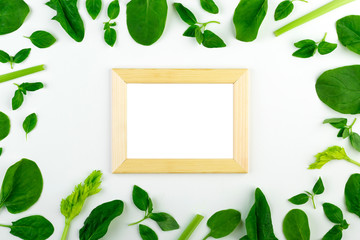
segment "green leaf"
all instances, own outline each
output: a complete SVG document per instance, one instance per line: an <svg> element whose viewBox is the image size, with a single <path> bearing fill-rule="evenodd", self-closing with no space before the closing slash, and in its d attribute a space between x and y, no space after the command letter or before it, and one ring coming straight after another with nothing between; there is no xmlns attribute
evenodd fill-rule
<svg viewBox="0 0 360 240"><path fill-rule="evenodd" d="M214 33L213 32L209 30L205 30L203 36L204 34L204 39L202 43L203 45L204 46L208 48L219 48L226 47L226 45L223 40Z"/></svg>
<svg viewBox="0 0 360 240"><path fill-rule="evenodd" d="M112 20L116 19L119 15L120 11L120 7L119 2L118 0L113 0L115 1L112 1L109 5L107 13L109 18Z"/></svg>
<svg viewBox="0 0 360 240"><path fill-rule="evenodd" d="M173 4L175 8L182 20L186 23L190 25L193 25L197 23L197 20L193 13L187 8L180 3L175 3Z"/></svg>
<svg viewBox="0 0 360 240"><path fill-rule="evenodd" d="M345 201L347 208L350 213L353 213L360 217L360 174L352 174L348 180L345 186Z"/></svg>
<svg viewBox="0 0 360 240"><path fill-rule="evenodd" d="M179 226L176 220L169 214L162 212L158 213L152 213L148 216L153 220L156 221L160 228L164 231L171 231L177 229L179 229Z"/></svg>
<svg viewBox="0 0 360 240"><path fill-rule="evenodd" d="M340 43L346 47L351 51L356 52L354 53L360 54L360 16L358 15L350 15L340 19L336 22L336 29L337 33Z"/></svg>
<svg viewBox="0 0 360 240"><path fill-rule="evenodd" d="M47 48L53 45L56 41L55 37L54 37L49 33L45 31L37 31L33 33L29 38L34 45L39 48Z"/></svg>
<svg viewBox="0 0 360 240"><path fill-rule="evenodd" d="M301 43L302 41L299 42L294 44L296 46L302 46L299 50L295 51L292 55L292 56L302 58L307 58L311 57L315 54L317 47L318 46L314 43L315 44L310 44L310 43L303 46L302 47L303 44Z"/></svg>
<svg viewBox="0 0 360 240"><path fill-rule="evenodd" d="M347 155L344 149L344 148L337 146L334 146L330 147L323 152L319 153L316 156L315 154L316 159L315 162L310 165L308 169L320 169L327 163L332 160L351 160Z"/></svg>
<svg viewBox="0 0 360 240"><path fill-rule="evenodd" d="M330 124L334 127L340 129L344 128L345 127L347 123L347 119L345 118L331 118L329 119L325 119L323 122L323 124L329 123Z"/></svg>
<svg viewBox="0 0 360 240"><path fill-rule="evenodd" d="M98 206L94 209L92 211L86 220L85 219L84 225L79 232L80 240L96 240L100 239L105 236L108 230L109 226L114 219L122 214L124 206L124 203L120 200L109 201Z"/></svg>
<svg viewBox="0 0 360 240"><path fill-rule="evenodd" d="M43 88L44 87L43 83L40 82L30 83L25 82L27 83L23 83L18 87L21 89L23 89L27 91L36 91Z"/></svg>
<svg viewBox="0 0 360 240"><path fill-rule="evenodd" d="M105 42L110 46L112 47L114 46L116 42L117 36L116 30L112 28L108 28L110 29L105 30L104 37Z"/></svg>
<svg viewBox="0 0 360 240"><path fill-rule="evenodd" d="M0 147L0 156L1 156L3 152L3 148Z"/></svg>
<svg viewBox="0 0 360 240"><path fill-rule="evenodd" d="M151 45L157 41L161 36L164 30L166 22L168 6L166 0L131 0L127 5L127 24L128 30L132 38L138 43L147 46Z"/></svg>
<svg viewBox="0 0 360 240"><path fill-rule="evenodd" d="M198 43L200 44L204 41L204 37L203 33L202 33L200 28L196 28L195 31L195 36Z"/></svg>
<svg viewBox="0 0 360 240"><path fill-rule="evenodd" d="M240 2L235 10L233 21L236 31L236 39L241 41L248 42L254 41L257 37L259 29L266 15L268 7L268 0L240 0Z"/></svg>
<svg viewBox="0 0 360 240"><path fill-rule="evenodd" d="M283 223L283 232L285 236L286 240L309 240L310 238L310 230L307 215L302 210L298 209L294 209L290 211L289 211L285 217Z"/></svg>
<svg viewBox="0 0 360 240"><path fill-rule="evenodd" d="M306 40L297 41L299 42L294 43L294 46L298 48L302 48L304 47L316 45L315 41L308 39L304 39Z"/></svg>
<svg viewBox="0 0 360 240"><path fill-rule="evenodd" d="M7 169L2 185L0 195L0 207L5 206L10 213L14 214L23 212L30 208L34 204L38 201L42 192L43 186L43 180L41 172L36 163L30 160L26 159L22 159Z"/></svg>
<svg viewBox="0 0 360 240"><path fill-rule="evenodd" d="M210 13L215 14L219 13L219 9L215 2L212 0L200 0L201 6L204 10Z"/></svg>
<svg viewBox="0 0 360 240"><path fill-rule="evenodd" d="M305 204L309 200L309 196L307 194L303 193L296 195L289 199L290 202L294 204L299 205Z"/></svg>
<svg viewBox="0 0 360 240"><path fill-rule="evenodd" d="M3 63L7 63L11 61L11 59L9 55L10 54L8 54L5 52L1 50L0 51L0 62Z"/></svg>
<svg viewBox="0 0 360 240"><path fill-rule="evenodd" d="M24 121L23 124L23 128L26 134L26 136L36 127L37 123L37 115L35 113L31 113L33 114L28 115Z"/></svg>
<svg viewBox="0 0 360 240"><path fill-rule="evenodd" d="M344 219L340 225L342 229L346 229L350 226L349 225L345 219Z"/></svg>
<svg viewBox="0 0 360 240"><path fill-rule="evenodd" d="M86 5L87 11L94 21L96 19L100 12L102 7L102 0L86 0Z"/></svg>
<svg viewBox="0 0 360 240"><path fill-rule="evenodd" d="M134 185L132 194L132 198L134 203L137 208L143 211L145 211L148 209L149 205L149 201L150 199L148 194L146 191L135 185Z"/></svg>
<svg viewBox="0 0 360 240"><path fill-rule="evenodd" d="M328 203L324 203L323 205L323 209L325 214L330 221L336 224L341 224L343 221L343 214L340 208L334 205L335 204Z"/></svg>
<svg viewBox="0 0 360 240"><path fill-rule="evenodd" d="M349 128L344 128L340 129L340 130L337 135L337 137L342 137L344 139L348 137L350 135Z"/></svg>
<svg viewBox="0 0 360 240"><path fill-rule="evenodd" d="M21 27L30 11L30 9L26 3L22 0L0 0L0 35L2 35L10 33L15 31Z"/></svg>
<svg viewBox="0 0 360 240"><path fill-rule="evenodd" d="M239 211L233 209L230 209L226 210L218 211L209 218L207 222L207 225L210 229L210 233L205 237L212 237L217 239L220 238L224 237L232 233L236 227L240 224L241 220L241 215Z"/></svg>
<svg viewBox="0 0 360 240"><path fill-rule="evenodd" d="M321 55L325 55L330 53L334 51L337 47L337 44L327 42L323 41L319 43L318 47L318 51Z"/></svg>
<svg viewBox="0 0 360 240"><path fill-rule="evenodd" d="M316 83L316 91L319 98L323 102L331 108L336 111L346 114L355 114L360 113L360 65L352 65L329 70L323 73L318 79Z"/></svg>
<svg viewBox="0 0 360 240"><path fill-rule="evenodd" d="M322 239L323 240L341 240L342 238L342 228L338 225L333 226L327 233L326 233Z"/></svg>
<svg viewBox="0 0 360 240"><path fill-rule="evenodd" d="M350 135L350 142L353 147L354 148L358 151L360 151L360 138L359 134L355 133L356 132L351 132Z"/></svg>
<svg viewBox="0 0 360 240"><path fill-rule="evenodd" d="M294 8L294 6L293 2L289 0L284 0L286 1L281 2L277 7L275 11L274 17L275 21L277 21L285 18L290 15Z"/></svg>
<svg viewBox="0 0 360 240"><path fill-rule="evenodd" d="M183 36L190 37L195 37L195 33L196 29L200 29L200 27L196 25L194 25L190 26L184 33Z"/></svg>
<svg viewBox="0 0 360 240"><path fill-rule="evenodd" d="M315 195L319 195L323 193L325 189L321 177L319 177L319 178L315 184L312 190Z"/></svg>
<svg viewBox="0 0 360 240"><path fill-rule="evenodd" d="M38 215L33 215L35 216L31 216L20 219L14 222L12 222L12 226L10 226L11 231L9 232L13 235L18 237L22 239L31 240L43 240L47 239L53 234L54 230L52 223L47 220L47 219L43 217Z"/></svg>
<svg viewBox="0 0 360 240"><path fill-rule="evenodd" d="M29 48L25 49L20 50L17 54L16 52L16 55L14 57L14 62L16 63L20 63L26 60L28 57L31 51L31 49Z"/></svg>
<svg viewBox="0 0 360 240"><path fill-rule="evenodd" d="M6 138L10 132L11 125L10 124L10 120L8 116L4 113L0 111L0 141Z"/></svg>
<svg viewBox="0 0 360 240"><path fill-rule="evenodd" d="M145 225L140 224L139 227L139 231L140 235L143 240L158 240L158 237L156 233L150 228Z"/></svg>
<svg viewBox="0 0 360 240"><path fill-rule="evenodd" d="M12 108L13 110L17 110L22 104L24 100L23 93L22 94L21 90L16 90L13 98L12 99Z"/></svg>
<svg viewBox="0 0 360 240"><path fill-rule="evenodd" d="M83 40L85 33L84 24L79 13L77 6L77 0L51 0L45 4L57 12L57 15L51 19L58 21L62 27L75 41L80 42Z"/></svg>

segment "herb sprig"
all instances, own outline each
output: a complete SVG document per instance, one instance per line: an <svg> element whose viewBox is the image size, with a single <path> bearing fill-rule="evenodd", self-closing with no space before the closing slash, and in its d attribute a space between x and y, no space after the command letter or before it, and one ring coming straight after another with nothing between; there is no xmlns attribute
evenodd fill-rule
<svg viewBox="0 0 360 240"><path fill-rule="evenodd" d="M316 195L319 195L323 193L325 189L322 181L321 177L320 177L315 184L312 190L312 192L306 191L303 193L296 195L289 199L290 202L296 205L301 205L306 203L310 199L311 199L314 209L316 209L315 198Z"/></svg>
<svg viewBox="0 0 360 240"><path fill-rule="evenodd" d="M294 44L295 48L296 47L300 49L296 51L293 54L294 57L304 58L308 58L314 56L316 52L316 50L320 53L318 54L324 55L328 54L332 52L337 48L337 44L331 43L325 41L327 34L326 32L323 38L320 42L315 42L314 40L308 39L302 40Z"/></svg>

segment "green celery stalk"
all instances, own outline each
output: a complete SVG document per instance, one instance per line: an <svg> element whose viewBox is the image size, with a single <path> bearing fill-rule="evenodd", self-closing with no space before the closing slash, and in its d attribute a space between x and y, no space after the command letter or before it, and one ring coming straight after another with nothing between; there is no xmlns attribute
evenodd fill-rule
<svg viewBox="0 0 360 240"><path fill-rule="evenodd" d="M36 66L24 69L1 75L0 76L0 83L1 83L12 80L18 78L28 75L45 70L45 65L40 65Z"/></svg>
<svg viewBox="0 0 360 240"><path fill-rule="evenodd" d="M201 215L197 214L192 220L185 230L183 232L179 238L177 239L180 240L188 240L192 234L198 226L203 219L204 217Z"/></svg>

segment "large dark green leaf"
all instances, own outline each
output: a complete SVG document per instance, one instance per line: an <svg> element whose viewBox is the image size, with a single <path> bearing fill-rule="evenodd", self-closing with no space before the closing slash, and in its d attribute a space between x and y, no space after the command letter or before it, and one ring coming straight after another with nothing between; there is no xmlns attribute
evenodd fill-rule
<svg viewBox="0 0 360 240"><path fill-rule="evenodd" d="M108 202L98 206L93 210L85 221L83 226L79 232L80 240L97 240L102 238L107 232L109 226L113 219L114 219L122 214L124 206L124 203L120 200L113 200L115 201Z"/></svg>
<svg viewBox="0 0 360 240"><path fill-rule="evenodd" d="M12 226L9 228L11 229L10 233L13 235L26 240L43 240L47 239L53 234L54 230L54 228L52 224L47 219L43 217L38 215L33 215L35 216L31 216L20 219L14 222L12 222Z"/></svg>
<svg viewBox="0 0 360 240"><path fill-rule="evenodd" d="M161 229L164 231L169 231L177 229L179 229L179 226L176 220L169 214L162 212L158 213L151 213L149 216L152 220L156 221Z"/></svg>
<svg viewBox="0 0 360 240"><path fill-rule="evenodd" d="M15 31L22 26L22 25L30 10L27 4L22 0L0 0L0 35L2 35L10 33Z"/></svg>
<svg viewBox="0 0 360 240"><path fill-rule="evenodd" d="M336 28L339 40L341 44L348 48L350 50L358 54L360 54L360 16L358 15L351 15L340 19L336 22Z"/></svg>
<svg viewBox="0 0 360 240"><path fill-rule="evenodd" d="M5 113L1 112L0 113L0 141L7 137L10 131L10 120L8 116Z"/></svg>
<svg viewBox="0 0 360 240"><path fill-rule="evenodd" d="M212 215L207 222L207 225L210 229L210 233L206 236L208 237L212 237L218 239L226 236L233 232L236 227L240 224L241 219L241 215L239 211L232 209L227 209L229 210L225 210L219 211Z"/></svg>
<svg viewBox="0 0 360 240"><path fill-rule="evenodd" d="M76 41L80 43L83 39L85 34L84 24L78 10L77 5L77 0L51 0L45 4L56 11L57 11L57 15L51 19L58 21L66 32Z"/></svg>
<svg viewBox="0 0 360 240"><path fill-rule="evenodd" d="M310 230L307 215L302 210L298 209L294 209L290 211L289 211L285 217L283 223L283 232L287 240L309 240L310 238Z"/></svg>
<svg viewBox="0 0 360 240"><path fill-rule="evenodd" d="M36 203L40 196L43 188L43 181L41 173L36 163L27 159L23 159L11 166L7 171L4 178L1 189L0 196L0 207L5 206L9 212L14 214L22 212L26 210Z"/></svg>
<svg viewBox="0 0 360 240"><path fill-rule="evenodd" d="M345 189L345 200L348 211L355 214L360 217L360 174L354 174L352 175L351 175L346 184Z"/></svg>
<svg viewBox="0 0 360 240"><path fill-rule="evenodd" d="M137 43L148 46L156 42L161 36L164 30L166 22L168 6L166 0L131 0L127 5L127 24L128 30L131 36Z"/></svg>

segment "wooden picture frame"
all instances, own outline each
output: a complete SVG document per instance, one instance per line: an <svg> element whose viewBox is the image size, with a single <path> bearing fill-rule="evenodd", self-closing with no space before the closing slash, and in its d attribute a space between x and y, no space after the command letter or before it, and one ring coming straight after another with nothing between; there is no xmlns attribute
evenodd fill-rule
<svg viewBox="0 0 360 240"><path fill-rule="evenodd" d="M113 69L112 74L112 172L115 173L246 173L248 170L248 69ZM227 159L127 159L127 83L144 83L148 84L163 83L190 84L194 83L229 84L233 84L234 111L233 116L233 158Z"/></svg>

